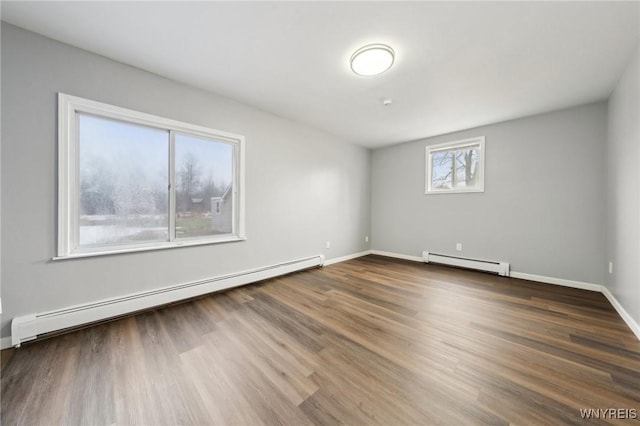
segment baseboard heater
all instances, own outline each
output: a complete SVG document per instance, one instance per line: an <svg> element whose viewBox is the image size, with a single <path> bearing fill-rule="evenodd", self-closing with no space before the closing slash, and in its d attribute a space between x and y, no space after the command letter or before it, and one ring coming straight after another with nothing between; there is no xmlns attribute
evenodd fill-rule
<svg viewBox="0 0 640 426"><path fill-rule="evenodd" d="M287 262L193 282L170 286L111 299L107 299L91 303L73 306L53 311L24 315L13 318L11 325L11 345L18 347L24 342L36 339L40 335L83 325L174 302L215 292L306 269L324 265L324 255L318 255Z"/></svg>
<svg viewBox="0 0 640 426"><path fill-rule="evenodd" d="M509 263L506 262L492 261L465 258L447 255L432 253L424 251L422 256L425 263L435 263L472 269L496 273L501 276L509 276Z"/></svg>

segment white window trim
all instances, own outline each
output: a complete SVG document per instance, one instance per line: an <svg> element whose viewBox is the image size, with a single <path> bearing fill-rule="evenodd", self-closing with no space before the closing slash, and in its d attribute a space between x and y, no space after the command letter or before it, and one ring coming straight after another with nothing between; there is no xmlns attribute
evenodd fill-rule
<svg viewBox="0 0 640 426"><path fill-rule="evenodd" d="M484 192L485 158L485 136L480 136L461 140L431 145L426 145L426 160L425 195L444 194L467 193L479 193ZM436 189L432 188L432 161L431 157L433 153L461 148L473 145L479 145L478 167L477 171L478 175L479 185L473 188L457 189Z"/></svg>
<svg viewBox="0 0 640 426"><path fill-rule="evenodd" d="M58 236L57 255L54 260L144 251L246 240L245 229L245 201L244 197L245 143L244 136L153 115L69 95L58 93ZM79 166L77 130L78 113L85 113L169 131L171 136L169 144L171 152L169 165L171 182L175 182L174 148L173 132L177 132L219 140L234 144L234 152L233 197L238 200L232 218L232 227L234 234L206 237L182 238L178 240L76 249L78 222L78 194ZM169 198L169 212L175 211L175 190L171 190ZM169 231L175 229L174 214L169 213Z"/></svg>

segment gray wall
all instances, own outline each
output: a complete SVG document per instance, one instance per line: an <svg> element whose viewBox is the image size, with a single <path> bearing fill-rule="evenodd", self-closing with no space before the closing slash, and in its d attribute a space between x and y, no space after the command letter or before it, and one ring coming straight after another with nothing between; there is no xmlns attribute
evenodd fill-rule
<svg viewBox="0 0 640 426"><path fill-rule="evenodd" d="M606 285L612 293L636 322L640 324L640 98L640 85L639 48L616 87L609 100L608 129L608 137L606 149L607 165L607 260L613 262L613 275L606 274Z"/></svg>
<svg viewBox="0 0 640 426"><path fill-rule="evenodd" d="M344 142L318 131L275 116L54 41L3 23L2 28L2 165L2 241L2 337L9 334L9 321L13 316L48 310L200 279L322 253L329 259L359 252L369 248L363 239L370 231L370 151ZM61 92L226 131L246 135L246 228L248 240L241 242L52 262L56 245L56 92ZM331 240L331 250L324 249L327 240Z"/></svg>
<svg viewBox="0 0 640 426"><path fill-rule="evenodd" d="M604 150L606 134L606 103L598 103L491 125L375 150L372 161L372 249L420 257L422 250L492 260L509 261L514 271L599 284L603 284L604 234ZM477 136L486 136L485 193L424 195L425 145L458 140ZM455 252L456 241L463 244L463 252Z"/></svg>

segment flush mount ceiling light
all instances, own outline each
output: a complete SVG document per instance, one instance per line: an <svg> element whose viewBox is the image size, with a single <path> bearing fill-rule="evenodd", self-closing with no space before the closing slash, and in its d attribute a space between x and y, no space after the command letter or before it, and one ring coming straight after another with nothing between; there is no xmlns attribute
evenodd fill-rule
<svg viewBox="0 0 640 426"><path fill-rule="evenodd" d="M388 70L393 65L395 53L391 47L383 44L371 44L358 49L351 57L350 62L352 71L357 74L363 76L371 76L380 74Z"/></svg>

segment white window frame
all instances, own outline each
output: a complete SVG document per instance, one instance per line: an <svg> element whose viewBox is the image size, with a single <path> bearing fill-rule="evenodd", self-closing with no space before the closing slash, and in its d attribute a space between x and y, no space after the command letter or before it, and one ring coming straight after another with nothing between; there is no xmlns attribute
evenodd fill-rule
<svg viewBox="0 0 640 426"><path fill-rule="evenodd" d="M58 93L58 236L57 255L54 260L80 257L84 257L191 246L246 240L245 231L244 171L245 167L244 148L245 140L244 136L157 116L61 93ZM169 236L167 241L90 247L79 247L78 241L79 219L79 182L78 113L90 114L100 117L151 127L169 132L169 182L175 182L175 132L179 133L213 139L234 145L234 149L232 186L233 192L232 233L218 236L207 236L175 239L175 184L172 184L169 193Z"/></svg>
<svg viewBox="0 0 640 426"><path fill-rule="evenodd" d="M426 163L425 194L429 195L436 194L467 193L475 193L484 192L485 158L485 136L480 136L472 138L426 146ZM433 188L432 181L432 157L433 153L447 151L451 151L470 146L475 146L479 145L477 169L477 177L478 183L475 187L465 188L443 189Z"/></svg>

